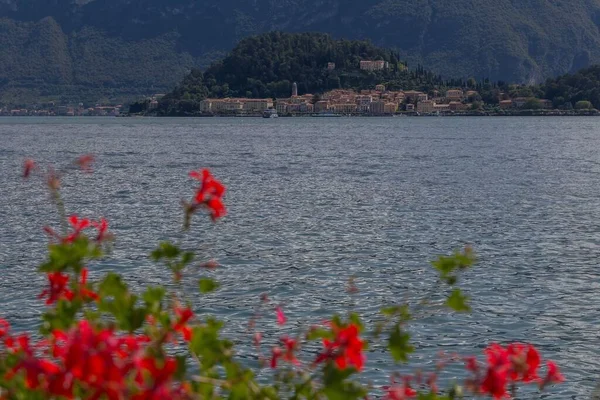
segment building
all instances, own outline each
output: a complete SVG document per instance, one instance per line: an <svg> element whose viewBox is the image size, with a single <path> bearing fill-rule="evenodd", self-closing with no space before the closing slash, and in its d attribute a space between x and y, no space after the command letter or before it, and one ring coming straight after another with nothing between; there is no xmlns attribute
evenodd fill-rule
<svg viewBox="0 0 600 400"><path fill-rule="evenodd" d="M273 103L272 99L238 99L242 104L242 110L252 112L262 112L268 109L273 108Z"/></svg>
<svg viewBox="0 0 600 400"><path fill-rule="evenodd" d="M356 113L357 111L357 105L353 103L347 103L345 104L334 104L330 105L329 109L335 113L345 114L349 114Z"/></svg>
<svg viewBox="0 0 600 400"><path fill-rule="evenodd" d="M422 113L430 113L434 112L435 103L431 100L422 100L424 101L419 101L417 104L417 109L416 107L417 112Z"/></svg>
<svg viewBox="0 0 600 400"><path fill-rule="evenodd" d="M451 101L458 101L462 100L463 96L463 93L461 89L451 89L446 92L446 98Z"/></svg>
<svg viewBox="0 0 600 400"><path fill-rule="evenodd" d="M276 110L278 114L283 115L288 113L288 108L287 110L288 104L288 103L283 101L279 101L279 99L276 103Z"/></svg>
<svg viewBox="0 0 600 400"><path fill-rule="evenodd" d="M372 71L377 71L386 69L389 67L389 63L385 61L381 60L373 61L365 60L361 60L360 63L360 68L361 70Z"/></svg>
<svg viewBox="0 0 600 400"><path fill-rule="evenodd" d="M331 70L335 70L336 66L337 65L333 62L328 62L327 67L327 69L331 71Z"/></svg>
<svg viewBox="0 0 600 400"><path fill-rule="evenodd" d="M320 100L322 101L317 101L314 105L314 111L317 112L323 112L328 110L329 108L329 102L326 100Z"/></svg>
<svg viewBox="0 0 600 400"><path fill-rule="evenodd" d="M434 103L433 109L434 107L434 112L444 113L449 111L450 109L450 105L448 104L436 104L434 101L433 105Z"/></svg>
<svg viewBox="0 0 600 400"><path fill-rule="evenodd" d="M292 86L292 97L297 96L298 96L298 87L296 82L294 82Z"/></svg>
<svg viewBox="0 0 600 400"><path fill-rule="evenodd" d="M513 103L512 100L501 100L499 103L499 107L502 109L508 109L513 107Z"/></svg>
<svg viewBox="0 0 600 400"><path fill-rule="evenodd" d="M385 102L383 101L378 100L371 103L370 110L371 114L379 115L384 114L385 108Z"/></svg>
<svg viewBox="0 0 600 400"><path fill-rule="evenodd" d="M545 99L541 99L539 100L541 104L543 109L551 109L553 108L553 104L551 100Z"/></svg>
<svg viewBox="0 0 600 400"><path fill-rule="evenodd" d="M396 103L390 102L386 102L384 105L384 114L393 114L397 112L398 108L398 104Z"/></svg>
<svg viewBox="0 0 600 400"><path fill-rule="evenodd" d="M469 106L468 105L458 101L452 101L447 105L449 106L449 110L454 111L462 111L467 110Z"/></svg>
<svg viewBox="0 0 600 400"><path fill-rule="evenodd" d="M517 108L519 108L523 107L528 100L527 98L523 97L518 97L513 99L512 100L513 106Z"/></svg>
<svg viewBox="0 0 600 400"><path fill-rule="evenodd" d="M428 99L427 94L417 91L405 91L404 94L406 101L410 102L427 100Z"/></svg>
<svg viewBox="0 0 600 400"><path fill-rule="evenodd" d="M385 90L385 85L381 84L377 85L376 84L375 90L379 92L384 92Z"/></svg>
<svg viewBox="0 0 600 400"><path fill-rule="evenodd" d="M415 111L415 107L414 104L406 104L406 111L409 112L413 112Z"/></svg>

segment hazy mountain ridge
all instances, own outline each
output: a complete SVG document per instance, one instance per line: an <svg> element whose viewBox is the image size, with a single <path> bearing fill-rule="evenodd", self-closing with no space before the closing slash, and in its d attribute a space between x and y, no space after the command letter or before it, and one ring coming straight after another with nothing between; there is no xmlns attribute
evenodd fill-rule
<svg viewBox="0 0 600 400"><path fill-rule="evenodd" d="M4 86L4 92L31 87L32 82L69 87L99 88L108 95L164 90L174 86L189 69L195 66L203 67L247 35L273 30L296 32L319 31L350 39L370 39L377 45L397 49L410 66L420 63L430 70L448 77L486 77L518 82L541 81L547 77L572 71L600 61L600 0L413 0L254 0L250 1L230 0L171 0L167 2L155 0L0 0L0 28L4 37L0 38L0 81Z"/></svg>

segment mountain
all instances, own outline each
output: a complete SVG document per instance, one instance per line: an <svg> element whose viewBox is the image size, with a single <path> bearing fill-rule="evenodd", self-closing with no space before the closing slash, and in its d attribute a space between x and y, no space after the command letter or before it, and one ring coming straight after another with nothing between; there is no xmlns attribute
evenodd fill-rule
<svg viewBox="0 0 600 400"><path fill-rule="evenodd" d="M376 45L397 50L401 58L408 61L410 67L420 64L445 77L473 77L526 83L541 82L547 77L574 71L600 61L600 0L255 0L0 0L0 101L6 102L31 97L74 99L79 96L116 98L122 96L168 91L193 67L206 67L233 47L239 40L252 34L276 30L290 32L327 32L336 38L369 39Z"/></svg>

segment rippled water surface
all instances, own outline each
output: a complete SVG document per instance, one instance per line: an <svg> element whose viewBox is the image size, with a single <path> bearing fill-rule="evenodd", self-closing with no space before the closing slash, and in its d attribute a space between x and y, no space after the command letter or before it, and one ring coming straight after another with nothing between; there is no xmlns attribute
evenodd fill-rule
<svg viewBox="0 0 600 400"><path fill-rule="evenodd" d="M435 256L471 242L481 258L477 268L465 275L464 286L474 300L472 315L435 314L420 321L412 328L419 349L414 365L432 367L438 350L477 353L488 342L526 341L538 344L544 354L561 364L569 382L553 389L549 398L588 398L599 376L600 297L598 260L600 237L600 119L590 118L338 118L274 119L0 119L0 313L21 329L35 327L41 304L36 298L44 283L34 270L45 255L43 225L57 223L57 216L38 180L23 182L19 175L24 157L59 166L86 152L98 156L94 174L73 173L63 181L68 210L85 216L107 216L118 239L111 257L91 267L96 278L108 270L120 271L137 288L169 279L162 269L149 261L147 255L157 241L178 235L181 198L191 196L192 185L186 172L207 165L228 187L227 202L230 215L214 226L199 217L190 235L183 239L185 245L216 259L224 266L213 275L224 285L218 293L203 298L195 294L195 285L185 286L198 312L211 312L228 321L226 334L240 343L240 356L253 360L245 325L264 291L283 305L295 328L353 308L370 320L381 305L423 297L435 280L428 262ZM382 384L393 367L377 345L368 353L368 378ZM263 321L267 339L280 333L271 314ZM349 276L355 275L360 292L352 297L344 289ZM193 282L202 272L190 271L186 277ZM451 368L446 377L461 374Z"/></svg>

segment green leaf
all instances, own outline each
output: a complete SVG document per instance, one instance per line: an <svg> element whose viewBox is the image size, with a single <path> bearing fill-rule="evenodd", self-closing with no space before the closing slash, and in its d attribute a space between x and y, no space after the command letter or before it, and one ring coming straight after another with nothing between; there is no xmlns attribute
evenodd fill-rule
<svg viewBox="0 0 600 400"><path fill-rule="evenodd" d="M219 283L212 279L208 278L201 278L199 281L199 288L200 292L204 294L209 293L219 288Z"/></svg>
<svg viewBox="0 0 600 400"><path fill-rule="evenodd" d="M405 305L397 305L393 306L385 307L380 310L383 315L391 317L394 316L399 316L401 321L407 321L411 319L411 316L408 305L404 304Z"/></svg>
<svg viewBox="0 0 600 400"><path fill-rule="evenodd" d="M151 313L159 313L162 309L162 302L164 298L166 292L163 287L148 287L142 296L143 299L146 304L146 306Z"/></svg>
<svg viewBox="0 0 600 400"><path fill-rule="evenodd" d="M195 256L196 255L192 252L184 252L182 255L181 260L181 264L184 266L188 264L194 260Z"/></svg>
<svg viewBox="0 0 600 400"><path fill-rule="evenodd" d="M362 323L358 314L354 312L351 312L349 316L349 322L355 325L359 328L359 331L361 331L365 328L364 327Z"/></svg>
<svg viewBox="0 0 600 400"><path fill-rule="evenodd" d="M455 288L451 293L446 302L446 305L452 309L458 312L467 312L471 310L470 306L467 304L469 297L462 294L461 289Z"/></svg>
<svg viewBox="0 0 600 400"><path fill-rule="evenodd" d="M185 377L186 369L186 356L178 355L176 355L175 358L176 359L177 367L176 371L174 375L175 379L179 380L184 378Z"/></svg>
<svg viewBox="0 0 600 400"><path fill-rule="evenodd" d="M414 347L410 343L410 335L406 332L402 331L399 324L396 324L393 331L391 333L389 339L388 348L393 358L397 362L408 362L408 355L414 351Z"/></svg>
<svg viewBox="0 0 600 400"><path fill-rule="evenodd" d="M313 328L308 331L306 336L307 340L312 341L314 340L327 338L328 339L332 339L334 335L331 331L323 328Z"/></svg>
<svg viewBox="0 0 600 400"><path fill-rule="evenodd" d="M156 261L157 261L163 258L172 259L176 258L180 254L181 250L176 246L169 242L161 242L155 250L151 254L151 258Z"/></svg>

